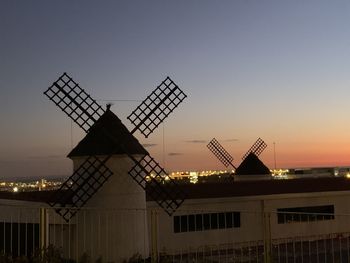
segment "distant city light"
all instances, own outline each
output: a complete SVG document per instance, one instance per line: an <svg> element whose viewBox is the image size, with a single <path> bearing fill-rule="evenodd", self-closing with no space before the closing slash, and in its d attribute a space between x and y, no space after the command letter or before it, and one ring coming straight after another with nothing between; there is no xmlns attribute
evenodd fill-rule
<svg viewBox="0 0 350 263"><path fill-rule="evenodd" d="M228 178L233 179L235 178L235 170L203 170L201 171L174 171L168 174L161 175L161 177L157 177L153 172L145 178L147 182L151 182L153 180L162 180L163 185L164 184L168 183L171 179L176 180L180 183L187 183L194 184L219 181L224 181ZM270 170L273 180L288 179L288 180L302 178L334 177L342 177L350 179L350 166L343 167L319 167L301 168L279 169L272 169ZM62 185L62 181L58 180L51 180L42 179L28 182L12 181L0 181L0 192L15 192L42 191L50 191L59 189ZM71 186L73 182L69 180L68 184Z"/></svg>
<svg viewBox="0 0 350 263"><path fill-rule="evenodd" d="M190 172L190 183L196 184L198 181L198 173L196 172Z"/></svg>

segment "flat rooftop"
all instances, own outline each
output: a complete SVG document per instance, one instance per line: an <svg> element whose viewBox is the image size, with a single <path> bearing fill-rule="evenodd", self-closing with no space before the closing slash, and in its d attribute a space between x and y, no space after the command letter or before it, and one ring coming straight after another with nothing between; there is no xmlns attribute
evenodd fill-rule
<svg viewBox="0 0 350 263"><path fill-rule="evenodd" d="M281 194L302 193L328 192L337 191L350 191L350 179L342 177L324 177L322 178L310 178L278 180L242 181L234 181L226 180L222 182L212 182L192 184L179 184L178 186L186 193L187 199L203 199L229 197L269 195ZM28 192L0 192L0 199L20 200L24 201L41 202L45 203L50 202L54 202L55 194L54 196L55 191L32 191ZM150 195L147 195L147 201L152 201ZM167 185L163 186L167 189ZM171 191L170 187L168 190Z"/></svg>
<svg viewBox="0 0 350 263"><path fill-rule="evenodd" d="M216 183L190 184L180 184L179 186L187 195L187 199L197 199L231 197L245 196L268 195L298 193L328 192L335 191L350 191L350 179L342 177L324 177L322 178L310 178L294 179L268 180L246 181L227 181L222 183L214 182ZM150 195L147 195L147 200L151 202Z"/></svg>

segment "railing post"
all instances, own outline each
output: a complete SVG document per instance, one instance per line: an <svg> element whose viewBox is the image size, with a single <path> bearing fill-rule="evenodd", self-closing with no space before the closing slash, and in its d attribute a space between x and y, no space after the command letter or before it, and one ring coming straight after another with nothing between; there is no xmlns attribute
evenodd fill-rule
<svg viewBox="0 0 350 263"><path fill-rule="evenodd" d="M158 215L156 210L152 210L151 213L151 262L153 263L157 263L158 261Z"/></svg>
<svg viewBox="0 0 350 263"><path fill-rule="evenodd" d="M272 261L271 257L272 255L272 250L271 233L271 227L270 222L271 214L272 213L269 212L265 213L265 225L266 229L265 246L265 263L271 263Z"/></svg>
<svg viewBox="0 0 350 263"><path fill-rule="evenodd" d="M272 261L271 257L272 253L271 230L271 221L270 223L271 214L270 212L266 212L265 209L265 202L264 200L260 201L262 202L262 222L263 232L264 252L264 263L271 263Z"/></svg>
<svg viewBox="0 0 350 263"><path fill-rule="evenodd" d="M40 244L40 248L42 252L48 247L49 243L49 233L48 225L49 227L48 220L48 213L47 208L40 208L40 220L39 224L40 232L40 236L39 240Z"/></svg>

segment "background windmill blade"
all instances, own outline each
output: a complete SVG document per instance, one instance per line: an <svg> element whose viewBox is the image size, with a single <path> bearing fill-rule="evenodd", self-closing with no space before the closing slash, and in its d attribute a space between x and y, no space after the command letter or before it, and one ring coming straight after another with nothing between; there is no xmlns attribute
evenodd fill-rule
<svg viewBox="0 0 350 263"><path fill-rule="evenodd" d="M246 153L242 158L243 161L250 153L254 153L257 156L259 156L264 150L267 146L267 144L260 138L257 139L257 140Z"/></svg>
<svg viewBox="0 0 350 263"><path fill-rule="evenodd" d="M137 129L147 138L171 112L188 96L168 77L135 109L128 117L127 117L135 127L131 132L133 134Z"/></svg>
<svg viewBox="0 0 350 263"><path fill-rule="evenodd" d="M95 156L91 156L87 158L62 185L58 191L55 191L54 202L49 204L53 207L57 205L64 207L73 207L77 208L76 210L68 209L57 209L55 210L68 222L75 214L102 186L109 178L113 173L105 164L111 156L111 155L101 160Z"/></svg>
<svg viewBox="0 0 350 263"><path fill-rule="evenodd" d="M52 101L63 111L76 123L85 131L87 132L90 128L99 118L105 112L100 105L96 103L96 101L88 94L70 77L65 73L64 73L43 93Z"/></svg>
<svg viewBox="0 0 350 263"><path fill-rule="evenodd" d="M233 158L223 147L214 137L209 143L207 146L210 151L223 163L225 167L228 167L230 165L235 169L237 168L232 164Z"/></svg>
<svg viewBox="0 0 350 263"><path fill-rule="evenodd" d="M163 208L168 215L172 215L176 210L183 202L185 198L185 194L174 180L167 176L167 174L163 168L150 156L146 154L140 161L136 162L132 169L129 171L129 175L144 189L148 188L147 194L149 194L153 200L157 202L159 206Z"/></svg>

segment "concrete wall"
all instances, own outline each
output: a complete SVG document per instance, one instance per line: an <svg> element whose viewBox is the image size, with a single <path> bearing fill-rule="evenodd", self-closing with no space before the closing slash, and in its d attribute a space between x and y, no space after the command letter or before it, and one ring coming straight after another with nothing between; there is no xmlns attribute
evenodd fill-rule
<svg viewBox="0 0 350 263"><path fill-rule="evenodd" d="M274 239L279 239L304 236L314 236L333 233L350 233L350 208L348 204L350 203L350 191L344 191L342 192L333 192L294 194L273 195L208 199L198 199L186 200L180 208L174 215L184 215L215 212L232 211L236 211L241 213L241 224L240 228L208 230L179 233L174 233L173 226L173 216L170 217L161 210L157 208L154 202L148 202L148 212L149 222L151 222L151 210L156 211L158 225L155 226L150 223L149 227L150 231L150 244L156 244L157 248L151 247L159 252L166 251L178 251L196 248L203 246L208 246L239 242L248 242L262 240L269 238ZM297 222L282 224L278 224L277 217L277 209L280 208L313 206L320 206L322 205L334 205L335 211L335 219L331 220L307 222ZM156 231L157 235L152 235L154 227L157 227Z"/></svg>
<svg viewBox="0 0 350 263"><path fill-rule="evenodd" d="M179 251L204 246L208 246L236 242L238 241L243 242L254 240L262 240L263 236L261 206L259 201L253 200L236 200L233 198L221 198L219 199L199 199L185 200L184 204L176 211L175 215L183 215L207 213L222 212L235 212L233 211L241 212L241 227L237 228L209 230L179 233L174 233L173 226L173 216L168 216L167 214L150 203L149 212L149 218L150 218L152 209L157 209L158 222L157 237L156 236L158 247L158 251L177 250ZM153 225L148 227L152 230ZM151 223L151 219L147 220Z"/></svg>
<svg viewBox="0 0 350 263"><path fill-rule="evenodd" d="M301 236L306 235L310 236L315 235L319 235L333 233L350 232L350 226L349 222L350 218L350 210L348 205L350 202L350 192L346 191L340 192L307 193L303 194L285 195L280 195L265 197L265 208L266 212L271 212L271 235L273 239L286 238L292 236ZM283 224L278 224L276 212L278 208L298 207L309 206L321 206L324 205L334 205L335 220L316 221L308 222L298 222Z"/></svg>

